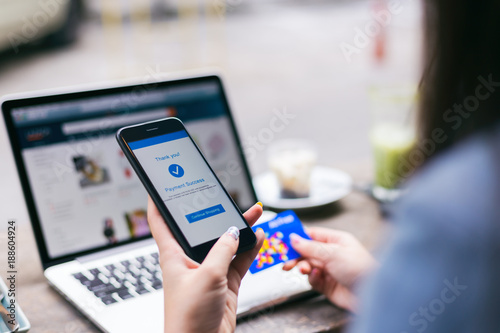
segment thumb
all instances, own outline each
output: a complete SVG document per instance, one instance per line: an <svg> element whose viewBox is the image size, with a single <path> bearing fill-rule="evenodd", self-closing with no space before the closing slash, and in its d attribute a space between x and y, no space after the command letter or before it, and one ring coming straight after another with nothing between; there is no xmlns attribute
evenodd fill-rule
<svg viewBox="0 0 500 333"><path fill-rule="evenodd" d="M303 258L312 260L317 261L323 264L323 265L331 261L335 253L333 245L321 242L306 239L296 234L291 234L290 237L292 246Z"/></svg>
<svg viewBox="0 0 500 333"><path fill-rule="evenodd" d="M224 233L214 245L203 262L201 266L218 273L226 276L233 257L236 253L238 248L239 241L239 237L240 233L238 227L232 226Z"/></svg>

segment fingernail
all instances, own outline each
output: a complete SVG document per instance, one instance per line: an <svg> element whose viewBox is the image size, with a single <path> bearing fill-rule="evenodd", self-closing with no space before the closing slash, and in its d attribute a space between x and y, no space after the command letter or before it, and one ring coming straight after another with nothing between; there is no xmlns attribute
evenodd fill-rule
<svg viewBox="0 0 500 333"><path fill-rule="evenodd" d="M227 235L231 236L234 240L238 240L240 233L239 229L237 227L233 226L232 226L230 227L229 227L226 233Z"/></svg>
<svg viewBox="0 0 500 333"><path fill-rule="evenodd" d="M262 202L258 201L260 202L255 203L258 205L262 207L263 209L263 205Z"/></svg>
<svg viewBox="0 0 500 333"><path fill-rule="evenodd" d="M293 244L297 244L301 241L301 237L298 235L294 233L290 234L290 239L292 243Z"/></svg>

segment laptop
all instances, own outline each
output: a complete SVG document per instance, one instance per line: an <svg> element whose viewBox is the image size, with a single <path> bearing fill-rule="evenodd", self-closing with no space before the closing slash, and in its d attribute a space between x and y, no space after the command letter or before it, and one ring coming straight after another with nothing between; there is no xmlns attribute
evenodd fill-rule
<svg viewBox="0 0 500 333"><path fill-rule="evenodd" d="M216 74L150 83L139 83L90 90L52 93L37 93L4 97L1 107L45 275L51 285L104 332L136 332L161 331L163 326L163 283L158 261L158 250L149 230L146 217L147 194L113 137L117 129L127 125L173 116L182 120L232 197L243 212L257 201L250 175L220 78ZM238 306L239 317L309 293L310 287L306 278L296 271L283 272L279 265L256 274L247 274L242 282Z"/></svg>

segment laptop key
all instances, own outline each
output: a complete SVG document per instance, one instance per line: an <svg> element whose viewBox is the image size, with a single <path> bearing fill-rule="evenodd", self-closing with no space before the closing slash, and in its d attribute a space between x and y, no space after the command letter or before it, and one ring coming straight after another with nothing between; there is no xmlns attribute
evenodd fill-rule
<svg viewBox="0 0 500 333"><path fill-rule="evenodd" d="M97 297L101 298L109 296L114 292L115 292L116 289L114 287L112 290L108 290L106 287L105 289L94 292L94 295Z"/></svg>
<svg viewBox="0 0 500 333"><path fill-rule="evenodd" d="M94 279L94 275L93 275L88 271L82 271L81 274L85 276L88 280L92 280Z"/></svg>
<svg viewBox="0 0 500 333"><path fill-rule="evenodd" d="M110 278L109 280L111 285L112 285L116 288L119 288L124 284L122 283L126 280L122 279L114 278Z"/></svg>
<svg viewBox="0 0 500 333"><path fill-rule="evenodd" d="M124 273L128 271L128 266L125 266L121 264L117 264L115 270L112 272L119 272Z"/></svg>
<svg viewBox="0 0 500 333"><path fill-rule="evenodd" d="M125 277L124 273L119 270L115 270L113 273L113 276L118 279L124 279Z"/></svg>
<svg viewBox="0 0 500 333"><path fill-rule="evenodd" d="M101 273L96 277L98 278L102 281L104 282L102 283L108 284L109 282L109 280L107 276L106 276L102 273Z"/></svg>
<svg viewBox="0 0 500 333"><path fill-rule="evenodd" d="M117 302L115 298L114 298L110 295L108 296L103 297L102 296L101 301L106 305L112 304Z"/></svg>
<svg viewBox="0 0 500 333"><path fill-rule="evenodd" d="M131 281L129 282L135 283L139 277L140 276L134 276L133 274L129 273L128 272L125 276L126 281Z"/></svg>
<svg viewBox="0 0 500 333"><path fill-rule="evenodd" d="M90 282L92 280L89 280L86 276L81 273L77 273L72 275L83 284L85 285L86 282Z"/></svg>
<svg viewBox="0 0 500 333"><path fill-rule="evenodd" d="M152 287L157 290L162 288L162 282L158 280L156 281L158 282L153 282Z"/></svg>
<svg viewBox="0 0 500 333"><path fill-rule="evenodd" d="M152 274L148 271L149 270L144 269L142 270L141 271L141 276L143 276L147 278L151 277L154 275Z"/></svg>
<svg viewBox="0 0 500 333"><path fill-rule="evenodd" d="M130 269L128 273L135 277L137 277L141 275L141 273L139 269L134 266L130 266Z"/></svg>
<svg viewBox="0 0 500 333"><path fill-rule="evenodd" d="M81 282L81 284L87 287L91 285L92 281L87 279L83 279L79 281Z"/></svg>
<svg viewBox="0 0 500 333"><path fill-rule="evenodd" d="M143 265L145 266L141 269L148 271L149 273L153 273L157 270L156 269L155 265L149 262L147 262Z"/></svg>
<svg viewBox="0 0 500 333"><path fill-rule="evenodd" d="M115 270L116 266L113 264L108 264L110 265L105 265L105 267L109 272L113 272Z"/></svg>
<svg viewBox="0 0 500 333"><path fill-rule="evenodd" d="M124 290L122 290L118 292L118 296L124 300L129 299L127 298L131 298L134 296L129 293L128 289Z"/></svg>
<svg viewBox="0 0 500 333"><path fill-rule="evenodd" d="M139 287L135 289L136 293L140 295L144 294L149 292L149 290L148 290L144 287L143 286L139 286Z"/></svg>
<svg viewBox="0 0 500 333"><path fill-rule="evenodd" d="M102 284L108 284L106 283L105 283L100 279L98 277L94 277L94 278L89 280L90 282L91 283L87 286L94 286Z"/></svg>
<svg viewBox="0 0 500 333"><path fill-rule="evenodd" d="M124 290L128 289L122 286L121 286L118 288L112 285L108 285L104 288L100 289L94 292L95 296L98 297L104 297L110 295L115 292L122 291L120 290Z"/></svg>
<svg viewBox="0 0 500 333"><path fill-rule="evenodd" d="M145 260L146 259L142 256L138 256L140 257L136 257L136 260L141 263L143 263Z"/></svg>
<svg viewBox="0 0 500 333"><path fill-rule="evenodd" d="M88 290L94 292L105 289L107 286L107 284L105 284L101 281L97 279L93 281L91 281L91 284L87 286Z"/></svg>

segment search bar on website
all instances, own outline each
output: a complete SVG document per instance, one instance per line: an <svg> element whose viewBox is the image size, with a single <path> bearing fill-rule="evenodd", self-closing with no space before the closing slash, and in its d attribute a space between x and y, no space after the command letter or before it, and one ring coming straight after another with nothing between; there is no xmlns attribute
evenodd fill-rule
<svg viewBox="0 0 500 333"><path fill-rule="evenodd" d="M61 127L62 131L65 135L71 135L102 130L116 127L120 127L134 124L158 119L167 117L171 115L170 109L163 109L144 112L138 112L129 114L114 116L103 117L94 119L63 123Z"/></svg>

